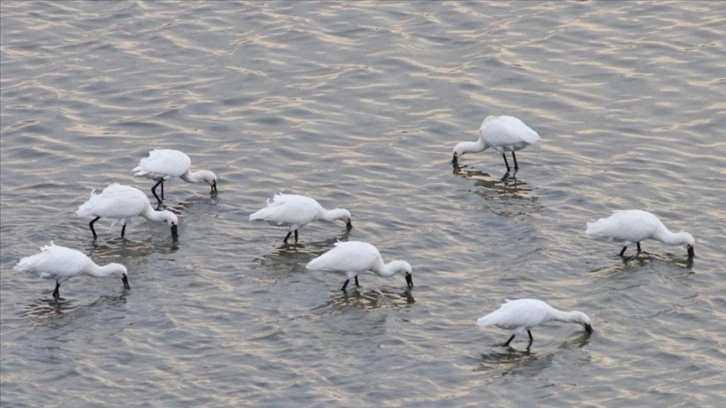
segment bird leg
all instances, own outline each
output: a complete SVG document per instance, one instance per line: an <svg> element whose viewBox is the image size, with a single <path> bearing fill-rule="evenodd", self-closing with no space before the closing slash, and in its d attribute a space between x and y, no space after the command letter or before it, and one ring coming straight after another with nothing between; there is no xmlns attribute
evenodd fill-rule
<svg viewBox="0 0 726 408"><path fill-rule="evenodd" d="M622 257L625 252L627 248L627 246L624 246L620 253L619 252L619 256L621 256Z"/></svg>
<svg viewBox="0 0 726 408"><path fill-rule="evenodd" d="M123 224L121 233L121 237L123 238L125 234L126 224Z"/></svg>
<svg viewBox="0 0 726 408"><path fill-rule="evenodd" d="M641 247L640 242L637 242L637 247L638 253L639 253L643 252L641 251Z"/></svg>
<svg viewBox="0 0 726 408"><path fill-rule="evenodd" d="M503 159L504 159L507 170L509 173L510 167L507 160L506 155L505 153L502 153Z"/></svg>
<svg viewBox="0 0 726 408"><path fill-rule="evenodd" d="M101 218L102 217L98 216L96 218L92 220L89 224L89 226L93 234L94 239L98 238L94 228L93 224Z"/></svg>
<svg viewBox="0 0 726 408"><path fill-rule="evenodd" d="M518 169L518 166L516 158L515 153L516 152L512 151L512 155L514 162L514 168L517 169Z"/></svg>
<svg viewBox="0 0 726 408"><path fill-rule="evenodd" d="M294 232L295 238L295 242L297 245L298 239L298 231L297 228Z"/></svg>
<svg viewBox="0 0 726 408"><path fill-rule="evenodd" d="M55 288L53 292L53 296L56 300L60 297L59 292L60 283L57 279Z"/></svg>
<svg viewBox="0 0 726 408"><path fill-rule="evenodd" d="M357 274L355 277L355 281L356 287L360 287L358 279L358 278Z"/></svg>
<svg viewBox="0 0 726 408"><path fill-rule="evenodd" d="M283 241L286 245L287 244L289 243L287 242L289 237L291 236L292 232L293 231L289 231Z"/></svg>
<svg viewBox="0 0 726 408"><path fill-rule="evenodd" d="M346 281L345 281L343 286L342 286L341 290L345 292L346 290L346 288L350 280L351 279L346 279Z"/></svg>
<svg viewBox="0 0 726 408"><path fill-rule="evenodd" d="M161 205L163 200L163 178L162 178L153 186L151 190L154 196L157 200L159 205ZM160 184L161 186L161 192L162 198L160 199L155 190Z"/></svg>
<svg viewBox="0 0 726 408"><path fill-rule="evenodd" d="M515 334L512 334L510 338L505 342L503 346L505 347L509 347L511 342L515 337Z"/></svg>
<svg viewBox="0 0 726 408"><path fill-rule="evenodd" d="M528 349L530 348L533 342L533 337L530 330L528 329L527 328L527 332L529 336L529 342L527 348Z"/></svg>

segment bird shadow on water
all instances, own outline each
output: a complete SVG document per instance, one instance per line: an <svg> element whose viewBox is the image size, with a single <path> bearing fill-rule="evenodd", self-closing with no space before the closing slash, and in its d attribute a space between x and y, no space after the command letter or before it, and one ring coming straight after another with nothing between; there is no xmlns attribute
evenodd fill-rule
<svg viewBox="0 0 726 408"><path fill-rule="evenodd" d="M504 347L500 344L492 345L501 348L501 351L494 351L487 354L482 354L480 359L476 359L478 366L472 370L476 372L482 372L495 373L499 376L516 375L537 376L552 365L552 361L557 353L563 350L573 349L581 349L589 343L592 334L584 333L574 339L562 342L555 350L536 352L531 351L534 345L530 348L522 349L517 349L510 347Z"/></svg>
<svg viewBox="0 0 726 408"><path fill-rule="evenodd" d="M590 270L596 277L605 278L614 277L625 272L632 272L651 267L657 270L663 270L662 266L671 267L683 272L684 275L690 275L695 273L692 269L694 262L693 258L684 259L684 258L669 254L663 256L649 253L644 251L638 254L624 257L618 256L612 257L618 261Z"/></svg>
<svg viewBox="0 0 726 408"><path fill-rule="evenodd" d="M477 170L466 170L466 166L454 168L454 174L473 181L476 188L475 193L488 201L502 200L506 202L506 208L500 211L495 208L489 209L493 212L500 215L527 213L539 210L534 203L539 199L533 193L534 190L528 183L517 177L517 170L506 172L502 177L494 177L487 173ZM513 212L512 208L513 203L517 203L517 206Z"/></svg>
<svg viewBox="0 0 726 408"><path fill-rule="evenodd" d="M70 319L76 319L81 317L85 313L100 305L110 305L113 307L117 307L126 303L127 290L124 289L122 294L118 296L104 295L89 304L83 304L72 298L66 298L62 296L58 299L50 297L45 297L39 298L26 306L21 314L21 316L36 322L47 321L55 322L53 324L63 324Z"/></svg>
<svg viewBox="0 0 726 408"><path fill-rule="evenodd" d="M374 290L364 291L359 288L345 292L340 291L337 295L332 296L328 301L312 310L313 314L342 314L352 309L362 309L366 311L372 311L384 308L402 309L410 306L416 302L410 290L397 291L385 290Z"/></svg>

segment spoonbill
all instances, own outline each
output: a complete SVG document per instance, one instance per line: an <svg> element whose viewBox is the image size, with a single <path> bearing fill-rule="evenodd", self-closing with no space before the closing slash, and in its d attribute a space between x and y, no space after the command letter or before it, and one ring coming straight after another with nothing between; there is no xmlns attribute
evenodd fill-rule
<svg viewBox="0 0 726 408"><path fill-rule="evenodd" d="M149 156L141 159L139 165L133 169L135 177L144 177L157 181L151 190L159 205L162 203L164 196L164 182L178 177L187 182L192 183L200 183L205 182L210 185L212 194L217 192L217 178L215 174L208 170L190 171L191 161L188 155L178 150L168 149L157 149L149 151ZM155 190L159 186L161 186L161 200Z"/></svg>
<svg viewBox="0 0 726 408"><path fill-rule="evenodd" d="M275 223L279 225L284 224L290 225L289 231L283 241L286 245L290 236L294 231L295 242L298 243L298 230L310 222L319 219L330 221L341 220L345 221L348 229L352 228L351 218L351 214L348 210L338 208L331 210L327 210L320 205L315 199L301 195L289 194L278 194L274 195L272 201L267 200L267 206L257 211L249 216L249 221L258 220L263 220Z"/></svg>
<svg viewBox="0 0 726 408"><path fill-rule="evenodd" d="M491 148L502 154L508 173L510 169L506 156L506 152L512 152L512 157L514 161L514 168L518 169L515 151L523 149L531 144L535 144L541 141L540 136L533 130L516 117L508 116L488 116L482 123L479 130L479 139L475 142L461 142L456 145L453 150L453 159L452 163L457 164L459 157L467 153L476 153Z"/></svg>
<svg viewBox="0 0 726 408"><path fill-rule="evenodd" d="M61 283L75 276L86 275L97 277L106 277L112 275L121 275L123 284L125 289L130 289L127 270L124 265L117 263L110 263L104 266L99 266L83 253L77 250L61 246L57 246L51 241L50 245L42 246L40 253L22 258L12 269L16 271L38 273L42 279L56 279L56 285L52 295L56 299L60 298L59 289Z"/></svg>
<svg viewBox="0 0 726 408"><path fill-rule="evenodd" d="M694 247L695 241L692 235L686 232L672 233L654 214L641 210L623 210L615 212L609 217L600 219L594 222L588 222L585 233L589 238L619 242L624 245L619 255L623 256L628 246L637 243L637 253L641 253L641 246L640 241L647 239L654 239L670 245L686 245L689 258L693 258L695 254Z"/></svg>
<svg viewBox="0 0 726 408"><path fill-rule="evenodd" d="M372 271L383 277L389 277L399 273L404 275L408 288L413 288L412 267L407 261L395 260L385 264L377 248L371 244L357 241L349 241L347 242L336 242L334 247L325 253L307 263L306 268L313 271L340 271L346 273L347 278L341 290L345 291L350 280L354 278L357 288L359 285L358 274L368 271Z"/></svg>
<svg viewBox="0 0 726 408"><path fill-rule="evenodd" d="M520 299L516 300L508 300L496 310L478 319L476 324L481 327L495 326L506 329L513 329L514 332L504 345L508 347L516 335L521 335L525 330L529 336L529 343L527 347L529 349L533 342L533 338L530 329L536 326L552 320L566 322L582 324L588 333L592 333L592 328L590 318L584 313L577 311L565 312L559 310L540 300L534 299Z"/></svg>
<svg viewBox="0 0 726 408"><path fill-rule="evenodd" d="M178 235L177 229L178 223L178 218L173 212L166 210L157 211L153 209L147 196L139 189L114 183L108 186L99 194L95 194L95 189L91 192L89 200L80 206L76 213L80 217L94 216L95 217L89 224L95 240L97 236L93 224L102 217L112 219L112 226L122 223L121 237L124 237L127 222L135 216L142 216L152 221L163 221L170 225L172 237L176 239Z"/></svg>

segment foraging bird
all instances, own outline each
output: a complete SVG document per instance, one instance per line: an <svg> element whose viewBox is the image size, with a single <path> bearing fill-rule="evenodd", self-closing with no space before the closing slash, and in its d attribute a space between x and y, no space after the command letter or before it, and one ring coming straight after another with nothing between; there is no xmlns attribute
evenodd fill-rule
<svg viewBox="0 0 726 408"><path fill-rule="evenodd" d="M533 337L530 330L533 327L552 320L566 322L578 323L583 325L588 334L593 332L590 319L586 314L578 311L566 312L558 310L544 302L536 299L519 299L517 300L508 300L496 310L478 319L476 324L481 327L495 326L506 329L514 329L514 332L504 345L508 347L510 343L516 335L520 335L526 330L529 336L529 343L527 347L529 349L533 342Z"/></svg>
<svg viewBox="0 0 726 408"><path fill-rule="evenodd" d="M50 245L42 246L40 253L22 258L12 269L16 271L39 273L41 278L57 280L53 295L55 299L59 299L59 288L62 282L72 277L85 274L96 277L105 277L116 274L120 274L125 289L130 289L127 270L124 265L117 263L110 263L104 266L99 266L84 254L77 250L61 246L57 246L51 241Z"/></svg>
<svg viewBox="0 0 726 408"><path fill-rule="evenodd" d="M457 144L453 150L453 159L452 163L456 165L459 157L467 153L476 153L491 148L502 154L508 173L510 169L506 156L506 152L512 152L512 157L514 161L514 168L518 170L518 165L515 154L515 151L523 149L529 145L538 143L541 139L537 133L517 118L510 116L488 116L482 123L479 130L479 139L475 142L462 142Z"/></svg>
<svg viewBox="0 0 726 408"><path fill-rule="evenodd" d="M298 230L311 221L319 219L330 221L341 220L345 221L348 229L352 228L351 217L351 213L345 209L339 209L327 210L320 205L316 200L306 196L291 194L275 194L272 200L267 199L267 206L257 211L249 216L249 221L258 220L263 220L279 224L290 224L289 230L283 241L286 245L290 236L294 231L295 242L298 243Z"/></svg>
<svg viewBox="0 0 726 408"><path fill-rule="evenodd" d="M190 157L181 151L170 149L156 149L149 152L149 156L141 159L139 165L133 169L135 177L144 177L157 181L151 190L159 205L162 203L164 196L164 182L178 177L187 182L192 183L200 183L205 182L210 185L212 194L217 193L217 178L215 174L208 170L191 171L190 167L191 163ZM161 186L161 200L155 190L159 186Z"/></svg>
<svg viewBox="0 0 726 408"><path fill-rule="evenodd" d="M95 194L95 189L91 192L89 200L82 204L76 212L79 217L95 216L89 225L95 240L97 236L93 224L102 217L112 219L112 226L123 224L121 236L124 237L127 222L135 216L142 216L152 221L162 221L168 223L171 227L171 233L173 238L177 237L178 218L173 212L166 210L157 211L153 209L147 196L139 189L133 187L112 183L99 194Z"/></svg>
<svg viewBox="0 0 726 408"><path fill-rule="evenodd" d="M637 243L637 253L641 253L641 246L640 241L647 239L654 239L670 245L686 245L689 258L695 257L694 249L695 241L692 235L686 232L674 233L668 230L660 220L654 214L640 210L623 210L621 211L614 211L613 215L606 218L602 218L594 222L588 222L585 233L589 238L621 242L624 246L619 255L623 256L628 246Z"/></svg>
<svg viewBox="0 0 726 408"><path fill-rule="evenodd" d="M377 248L369 243L354 241L348 242L336 242L334 248L307 263L306 269L316 271L341 271L346 273L347 278L341 290L345 291L350 280L354 279L357 287L359 287L358 275L366 271L372 271L383 277L388 277L399 273L405 276L408 288L413 288L412 271L411 266L407 261L395 260L385 264Z"/></svg>

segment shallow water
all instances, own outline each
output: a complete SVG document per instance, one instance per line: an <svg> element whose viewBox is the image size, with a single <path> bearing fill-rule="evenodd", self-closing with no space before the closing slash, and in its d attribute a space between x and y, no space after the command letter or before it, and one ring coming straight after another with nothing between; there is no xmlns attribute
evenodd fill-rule
<svg viewBox="0 0 726 408"><path fill-rule="evenodd" d="M2 2L0 30L1 151L0 398L7 407L128 405L133 406L482 406L717 406L724 398L726 314L724 195L726 191L726 76L726 10L720 2L521 2L499 3L380 2L330 3L300 2L36 2ZM117 181L150 190L150 180L134 179L130 171L152 147L180 148L191 156L193 167L211 169L219 176L219 195L211 199L206 186L174 181L165 188L168 205L180 215L180 241L173 242L167 228L147 221L128 226L125 240L107 223L97 222L98 241L93 241L86 221L73 214L91 191ZM585 222L626 207L653 210L672 230L689 230L697 239L695 262L687 263L685 249L646 240L644 256L625 261L616 256L621 247L584 238ZM414 266L415 289L407 293L403 277L361 276L362 289L341 294L343 275L304 271L304 264L339 240L365 240L377 245L386 259L405 259ZM53 283L11 271L13 264L49 241L83 250L99 263L122 262L129 268L130 291L116 279L77 278L62 284L60 303L52 300ZM514 351L499 346L509 335L505 330L476 328L475 320L508 298L538 297L559 308L586 311L596 331L589 337L576 325L554 324L535 328L532 352L525 353L526 338L513 341ZM490 151L463 156L460 171L451 171L451 150L458 141L475 140L481 119L496 114L514 114L537 131L544 141L519 153L520 172L505 180L502 157ZM247 220L275 191L312 195L328 208L343 207L353 212L353 230L321 221L304 227L297 247L282 247L285 228Z"/></svg>

